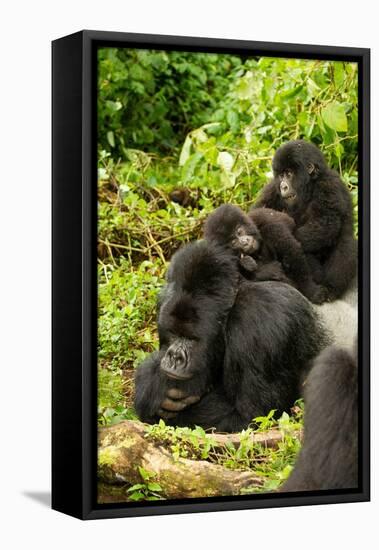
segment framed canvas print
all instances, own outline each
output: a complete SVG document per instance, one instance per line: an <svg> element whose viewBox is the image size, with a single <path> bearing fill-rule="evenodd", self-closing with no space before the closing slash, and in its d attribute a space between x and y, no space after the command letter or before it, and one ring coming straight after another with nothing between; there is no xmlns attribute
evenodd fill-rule
<svg viewBox="0 0 379 550"><path fill-rule="evenodd" d="M369 176L369 49L84 31L53 41L53 509L84 519L362 501L369 500Z"/></svg>

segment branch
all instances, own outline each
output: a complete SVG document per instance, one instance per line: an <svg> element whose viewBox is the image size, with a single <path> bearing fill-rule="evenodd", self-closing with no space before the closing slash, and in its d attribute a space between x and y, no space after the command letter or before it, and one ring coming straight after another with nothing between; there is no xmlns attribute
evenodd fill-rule
<svg viewBox="0 0 379 550"><path fill-rule="evenodd" d="M127 420L113 426L100 428L99 432L98 477L102 483L101 498L102 502L107 501L107 491L103 490L107 483L111 492L113 487L125 484L134 484L143 482L139 472L139 466L146 470L155 474L154 480L159 483L166 498L179 498L239 495L242 489L262 486L262 478L249 471L230 470L222 466L202 460L193 460L182 458L175 459L169 451L159 441L146 437L146 425L140 422ZM276 447L283 437L278 430L271 430L265 433L258 433L251 436L252 441L271 447ZM240 442L239 434L213 434L208 435L220 448L231 442L237 448ZM121 492L118 498L121 502L126 500L126 492Z"/></svg>

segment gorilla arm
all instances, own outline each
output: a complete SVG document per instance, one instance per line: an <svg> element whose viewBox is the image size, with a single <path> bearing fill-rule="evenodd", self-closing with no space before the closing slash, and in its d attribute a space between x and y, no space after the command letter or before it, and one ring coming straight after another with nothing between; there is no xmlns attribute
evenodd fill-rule
<svg viewBox="0 0 379 550"><path fill-rule="evenodd" d="M167 385L167 381L160 371L160 363L163 356L162 352L158 351L153 353L136 369L135 378L135 395L134 406L139 417L144 422L154 423L158 417L158 411L162 403L166 396L168 390Z"/></svg>
<svg viewBox="0 0 379 550"><path fill-rule="evenodd" d="M333 246L335 243L342 227L342 222L340 216L332 210L327 210L322 212L312 212L307 222L297 228L294 235L301 244L304 252L307 253L315 253L322 249L327 245Z"/></svg>
<svg viewBox="0 0 379 550"><path fill-rule="evenodd" d="M261 192L258 198L253 207L254 208L258 208L262 207L271 208L275 210L282 210L283 206L281 203L281 199L278 193L275 181L273 180L264 187Z"/></svg>
<svg viewBox="0 0 379 550"><path fill-rule="evenodd" d="M197 402L201 397L197 395L192 395L178 388L170 387L170 382L160 369L160 364L164 354L161 350L151 354L136 371L135 378L135 408L138 415L142 421L152 423L156 422L161 417L165 419L173 417L180 411L188 406Z"/></svg>
<svg viewBox="0 0 379 550"><path fill-rule="evenodd" d="M240 416L234 412L233 408L227 401L222 389L209 391L200 401L200 396L190 395L183 390L176 388L169 388L167 379L160 371L161 352L155 352L137 369L135 379L135 409L140 419L144 422L153 423L162 418L169 424L180 426L189 426L200 425L205 428L215 427L219 431L237 431L247 424Z"/></svg>

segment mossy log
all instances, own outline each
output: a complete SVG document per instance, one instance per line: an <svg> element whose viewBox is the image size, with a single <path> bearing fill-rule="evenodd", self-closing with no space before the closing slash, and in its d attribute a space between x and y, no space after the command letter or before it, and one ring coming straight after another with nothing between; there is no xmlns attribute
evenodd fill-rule
<svg viewBox="0 0 379 550"><path fill-rule="evenodd" d="M98 476L102 488L100 496L101 501L107 501L105 486L111 484L110 491L114 494L115 485L126 484L133 484L142 482L138 467L142 468L155 474L155 480L159 483L166 498L209 497L223 495L239 495L242 489L249 487L259 487L262 483L262 479L249 471L236 471L202 460L192 460L184 458L175 459L169 451L157 440L145 437L146 433L146 427L143 423L134 421L125 421L113 426L100 428L99 433ZM282 437L279 431L271 430L264 434L256 434L251 436L252 440L271 447L277 446ZM209 434L213 441L223 447L228 441L237 447L239 444L239 434ZM125 500L125 495L120 500Z"/></svg>

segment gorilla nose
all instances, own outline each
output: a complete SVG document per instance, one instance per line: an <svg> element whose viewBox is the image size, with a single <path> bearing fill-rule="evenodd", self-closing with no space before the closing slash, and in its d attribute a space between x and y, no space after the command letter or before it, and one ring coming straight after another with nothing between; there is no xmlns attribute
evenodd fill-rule
<svg viewBox="0 0 379 550"><path fill-rule="evenodd" d="M249 245L250 241L249 237L247 236L242 236L244 237L240 237L240 241L243 246L245 246Z"/></svg>
<svg viewBox="0 0 379 550"><path fill-rule="evenodd" d="M286 194L287 193L289 192L289 187L287 183L283 182L282 182L280 186L281 188L282 193Z"/></svg>
<svg viewBox="0 0 379 550"><path fill-rule="evenodd" d="M168 350L170 353L173 368L176 369L182 369L185 367L186 363L186 357L185 353L183 349L177 349L175 350Z"/></svg>
<svg viewBox="0 0 379 550"><path fill-rule="evenodd" d="M183 347L179 347L176 345L172 345L174 346L169 347L161 361L160 367L163 372L170 378L182 379L190 379L193 375L189 367L189 363L186 351Z"/></svg>

